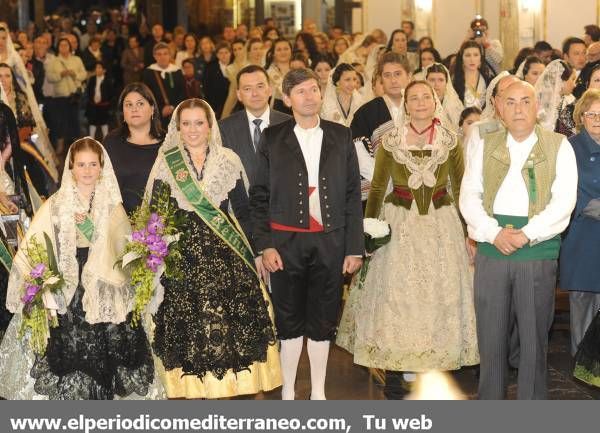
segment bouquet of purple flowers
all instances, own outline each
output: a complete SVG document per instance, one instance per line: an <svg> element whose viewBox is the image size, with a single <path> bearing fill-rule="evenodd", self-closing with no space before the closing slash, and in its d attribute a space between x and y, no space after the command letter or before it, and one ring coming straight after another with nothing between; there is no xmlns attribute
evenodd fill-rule
<svg viewBox="0 0 600 433"><path fill-rule="evenodd" d="M53 295L60 291L64 283L64 279L58 268L51 241L48 235L44 232L45 246L33 236L27 243L25 247L25 253L28 261L31 266L31 270L25 279L21 300L23 304L22 312L23 316L20 332L20 338L28 334L30 346L34 352L40 355L44 355L47 345L47 341L51 327L58 326L57 311L58 307Z"/></svg>
<svg viewBox="0 0 600 433"><path fill-rule="evenodd" d="M131 284L135 291L132 321L134 325L138 323L147 305L153 297L161 276L164 272L169 276L177 277L179 273L177 263L181 256L178 247L178 241L180 234L181 221L176 212L176 207L171 201L169 191L159 188L153 194L154 199L152 205L145 202L133 213L132 222L134 230L130 236L123 257L119 260L123 269L129 267L131 271Z"/></svg>

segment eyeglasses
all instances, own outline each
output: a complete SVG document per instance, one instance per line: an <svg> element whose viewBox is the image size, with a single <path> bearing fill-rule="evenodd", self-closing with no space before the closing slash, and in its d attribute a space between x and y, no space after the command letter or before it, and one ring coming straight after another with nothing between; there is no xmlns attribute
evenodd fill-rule
<svg viewBox="0 0 600 433"><path fill-rule="evenodd" d="M591 120L600 120L600 112L584 112L583 115L586 119Z"/></svg>

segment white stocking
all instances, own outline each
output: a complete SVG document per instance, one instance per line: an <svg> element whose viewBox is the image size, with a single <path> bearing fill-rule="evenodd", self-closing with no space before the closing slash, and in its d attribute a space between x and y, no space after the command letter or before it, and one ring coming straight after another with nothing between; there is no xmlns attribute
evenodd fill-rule
<svg viewBox="0 0 600 433"><path fill-rule="evenodd" d="M281 340L281 348L280 357L283 383L282 392L282 400L294 400L295 396L295 384L298 365L303 346L303 336L292 339Z"/></svg>
<svg viewBox="0 0 600 433"><path fill-rule="evenodd" d="M311 400L325 400L325 382L328 357L330 345L330 341L315 341L308 339L307 347L310 364L311 378Z"/></svg>
<svg viewBox="0 0 600 433"><path fill-rule="evenodd" d="M97 127L95 126L97 125L89 125L89 136L95 139L95 135Z"/></svg>

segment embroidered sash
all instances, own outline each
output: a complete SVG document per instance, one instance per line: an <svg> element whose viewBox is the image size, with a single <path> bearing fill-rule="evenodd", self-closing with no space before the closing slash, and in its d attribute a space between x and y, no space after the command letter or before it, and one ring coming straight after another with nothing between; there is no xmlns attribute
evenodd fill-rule
<svg viewBox="0 0 600 433"><path fill-rule="evenodd" d="M254 263L254 256L249 245L249 243L238 224L232 224L227 216L204 195L201 189L193 179L179 149L175 148L165 153L165 159L170 171L178 186L193 207L196 213L207 225L218 236L239 256L254 273L258 276Z"/></svg>
<svg viewBox="0 0 600 433"><path fill-rule="evenodd" d="M86 219L81 223L77 224L76 225L81 234L91 243L95 227L94 226L93 222L86 215Z"/></svg>

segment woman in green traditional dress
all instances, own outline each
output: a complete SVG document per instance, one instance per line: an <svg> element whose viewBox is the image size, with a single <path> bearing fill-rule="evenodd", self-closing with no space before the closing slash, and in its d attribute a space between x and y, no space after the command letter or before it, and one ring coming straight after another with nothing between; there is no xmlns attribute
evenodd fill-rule
<svg viewBox="0 0 600 433"><path fill-rule="evenodd" d="M249 215L246 176L239 158L232 150L223 147L213 110L204 100L188 99L177 107L149 178L146 194L151 204L167 191L185 225L180 230L179 248L181 255L177 265L183 278L178 279L164 275L149 309L153 316L152 346L161 366L160 372L169 398L219 398L270 390L281 385L279 358L272 321L272 309L265 289L260 283L262 264L260 257L255 260L249 241ZM170 275L177 275L177 270L171 269Z"/></svg>
<svg viewBox="0 0 600 433"><path fill-rule="evenodd" d="M393 372L420 372L430 370L453 370L480 362L476 334L473 289L473 275L469 265L464 233L455 203L458 199L463 170L463 155L455 134L435 117L437 102L433 87L427 81L413 81L407 87L404 94L405 118L402 125L385 134L376 155L374 175L367 203L365 217L385 220L391 227L391 241L374 253L362 288L353 287L343 314L336 343L354 354L354 363L386 370L386 388ZM393 191L385 196L390 178L393 183ZM452 194L447 190L450 178Z"/></svg>

